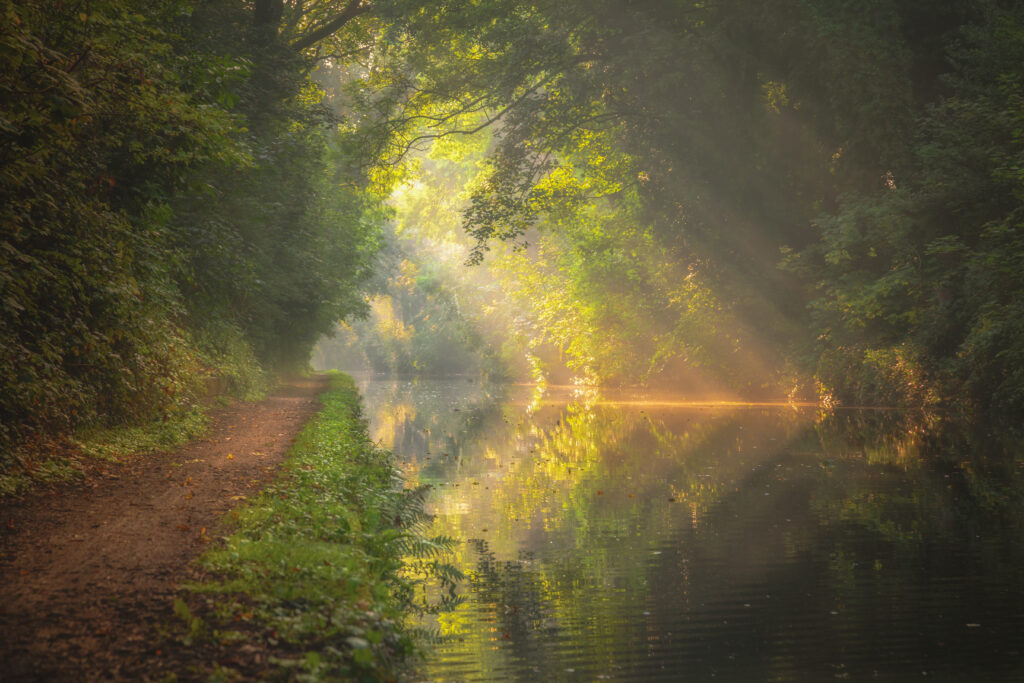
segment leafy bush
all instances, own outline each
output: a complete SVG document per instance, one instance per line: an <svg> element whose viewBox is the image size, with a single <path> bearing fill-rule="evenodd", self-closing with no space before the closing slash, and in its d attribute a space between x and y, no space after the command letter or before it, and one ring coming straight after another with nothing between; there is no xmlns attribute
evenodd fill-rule
<svg viewBox="0 0 1024 683"><path fill-rule="evenodd" d="M349 177L340 188L344 161L330 150L336 126L310 81L303 55L284 45L252 37L248 9L230 1L149 3L142 0L101 0L83 5L46 0L0 2L0 245L0 471L16 463L14 452L78 428L144 424L177 419L213 388L252 398L268 388L268 371L303 367L315 338L362 305L360 292L379 227L379 204Z"/></svg>

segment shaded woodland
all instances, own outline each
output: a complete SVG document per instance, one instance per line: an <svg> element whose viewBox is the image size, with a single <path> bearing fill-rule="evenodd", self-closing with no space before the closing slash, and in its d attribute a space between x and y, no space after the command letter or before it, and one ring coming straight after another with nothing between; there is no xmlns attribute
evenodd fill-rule
<svg viewBox="0 0 1024 683"><path fill-rule="evenodd" d="M486 370L524 362L541 375L552 357L588 382L629 384L692 377L740 395L791 395L834 403L954 409L972 416L1015 418L1024 412L1024 14L1018 2L784 0L780 2L571 0L418 2L412 0L0 1L0 442L7 467L24 446L90 426L178 419L214 387L241 395L259 391L270 372L305 366L316 339L368 311L367 298L394 276L450 312L446 335L467 339L466 350L488 347ZM447 295L428 269L390 270L403 221L424 235L439 204L460 233L445 240L484 277L464 276L462 298ZM473 330L473 316L490 316L489 330Z"/></svg>

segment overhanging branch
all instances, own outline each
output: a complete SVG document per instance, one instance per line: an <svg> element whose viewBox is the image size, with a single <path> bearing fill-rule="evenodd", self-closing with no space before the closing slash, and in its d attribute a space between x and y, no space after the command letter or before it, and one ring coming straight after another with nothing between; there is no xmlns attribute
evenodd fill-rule
<svg viewBox="0 0 1024 683"><path fill-rule="evenodd" d="M291 43L291 47L299 52L334 34L356 17L369 11L370 7L361 0L351 0L339 15L305 35L301 36Z"/></svg>

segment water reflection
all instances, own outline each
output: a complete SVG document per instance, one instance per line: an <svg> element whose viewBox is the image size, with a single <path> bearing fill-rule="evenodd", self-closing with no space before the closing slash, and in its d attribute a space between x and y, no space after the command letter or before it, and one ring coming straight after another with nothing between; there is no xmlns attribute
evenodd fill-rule
<svg viewBox="0 0 1024 683"><path fill-rule="evenodd" d="M407 383L370 382L363 386L373 434L399 455L410 480L432 485L436 531L465 539L455 562L467 575L466 602L433 622L447 637L421 674L431 680L922 680L1024 680L1024 568L1019 455L973 460L957 454L923 457L924 435L875 425L891 416L849 412L824 420L810 407L677 405L665 400L642 403L635 397L573 395L568 389L537 396L533 387L494 387L462 381Z"/></svg>

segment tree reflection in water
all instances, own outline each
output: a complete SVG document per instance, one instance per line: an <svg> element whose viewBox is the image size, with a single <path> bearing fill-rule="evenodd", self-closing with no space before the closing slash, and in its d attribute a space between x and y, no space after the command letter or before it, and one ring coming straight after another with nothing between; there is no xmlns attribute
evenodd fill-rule
<svg viewBox="0 0 1024 683"><path fill-rule="evenodd" d="M395 448L415 482L432 484L436 531L466 539L455 562L467 574L466 601L450 613L436 616L436 624L447 636L422 674L441 680L677 679L682 677L756 680L919 679L924 672L941 680L1016 680L1024 671L1024 551L1020 452L1006 447L978 450L978 438L912 427L906 415L848 410L826 417L809 408L713 406L562 401L555 391L538 404L523 387L501 392L472 383L366 386L372 420L386 446Z"/></svg>

